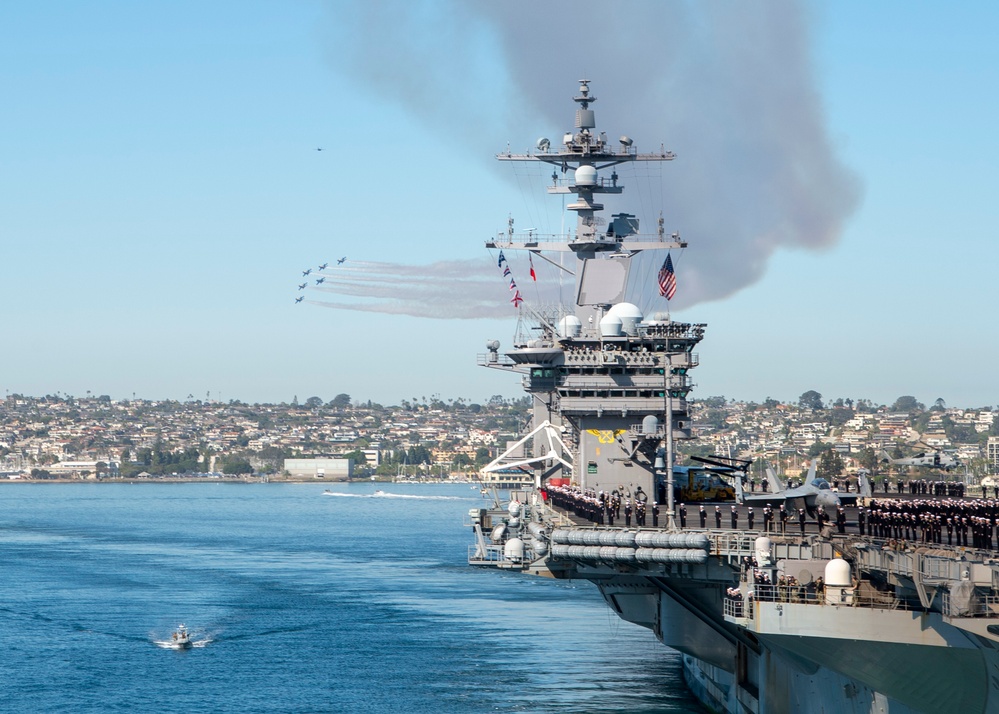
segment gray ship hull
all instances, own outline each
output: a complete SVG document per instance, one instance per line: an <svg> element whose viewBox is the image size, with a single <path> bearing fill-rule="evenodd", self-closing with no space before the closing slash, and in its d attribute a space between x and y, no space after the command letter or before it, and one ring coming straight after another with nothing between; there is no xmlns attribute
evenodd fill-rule
<svg viewBox="0 0 999 714"><path fill-rule="evenodd" d="M588 79L580 82L574 126L558 143L542 138L531 153L498 153L497 159L552 168L543 190L558 197L574 196L563 208L577 214L574 231L516 234L511 216L507 231L486 243L509 285L525 326L507 351L491 339L479 363L518 376L533 405L533 421L527 433L482 470L486 478L514 472L532 477L534 487L468 515L476 537L468 555L470 564L594 582L611 608L622 618L652 630L664 644L681 652L689 688L710 708L734 714L945 713L999 712L999 569L990 552L958 547L940 546L940 514L872 513L882 536L893 530L894 539L874 538L854 510L848 518L859 526L846 532L846 508L855 508L861 494L839 494L812 473L800 487L747 495L740 488L751 461L713 456L696 466L675 464L676 442L695 437L689 394L706 325L672 320L668 307L678 285L670 251L688 247L677 232L668 233L661 213L654 233L642 233L640 217L626 213L599 215L625 188L616 167L674 160L669 150L640 153L626 135L614 143L597 126ZM576 279L574 305L534 305L522 298L506 255L526 251L532 279L536 256ZM629 300L629 272L640 253L667 252L654 282L659 298ZM731 529L722 529L721 505L708 530L706 511L690 515L701 528L687 529L683 500L693 505L724 498L741 500L747 508L731 510ZM824 507L838 519L835 536L823 518L806 523L806 510L817 514ZM753 529L753 505L767 516L767 533ZM999 522L999 504L989 527ZM905 544L921 536L924 545Z"/></svg>
<svg viewBox="0 0 999 714"><path fill-rule="evenodd" d="M939 614L849 607L832 615L825 609L802 604L757 603L761 632L754 633L760 645L755 653L717 633L725 621L692 603L703 602L704 587L690 586L680 602L661 590L659 578L611 577L594 581L610 607L622 618L653 630L663 644L683 653L684 680L700 701L713 710L735 714L749 712L839 712L908 714L918 712L999 712L997 681L999 662L994 638L983 638L947 624Z"/></svg>

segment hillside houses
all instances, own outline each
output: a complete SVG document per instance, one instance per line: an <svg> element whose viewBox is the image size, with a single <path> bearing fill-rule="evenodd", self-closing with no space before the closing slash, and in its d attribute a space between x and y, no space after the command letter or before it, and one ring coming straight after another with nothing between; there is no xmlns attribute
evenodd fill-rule
<svg viewBox="0 0 999 714"><path fill-rule="evenodd" d="M426 471L444 475L481 460L515 438L527 420L527 401L492 400L487 404L404 401L400 407L338 402L335 407L311 397L308 405L139 400L114 401L108 398L32 397L13 395L0 402L0 474L29 476L32 472L97 478L150 470L170 474L177 468L198 472L221 471L235 464L264 473L279 473L285 458L328 458L350 454L358 462L387 474L418 465ZM677 444L680 453L716 454L801 462L818 449L831 449L854 464L866 454L909 453L931 449L954 451L972 470L985 470L985 444L999 434L992 409L935 409L906 413L866 404L864 411L841 407L826 409L803 408L770 400L764 405L713 398L694 405L696 440Z"/></svg>
<svg viewBox="0 0 999 714"><path fill-rule="evenodd" d="M506 403L487 405L445 404L384 407L370 404L349 406L251 405L238 402L113 401L107 398L31 397L16 396L0 401L0 473L28 476L32 471L93 477L97 465L145 465L158 455L184 453L197 461L199 471L215 470L234 460L246 460L257 470L273 472L286 457L326 457L361 452L372 468L414 446L424 447L435 456L433 464L445 467L459 454L474 457L480 448L492 451L501 435L514 432L524 416L524 405Z"/></svg>

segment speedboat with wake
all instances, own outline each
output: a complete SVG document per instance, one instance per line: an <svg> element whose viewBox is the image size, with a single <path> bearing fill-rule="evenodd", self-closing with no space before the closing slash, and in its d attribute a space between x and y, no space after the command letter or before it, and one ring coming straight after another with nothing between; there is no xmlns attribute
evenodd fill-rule
<svg viewBox="0 0 999 714"><path fill-rule="evenodd" d="M189 632L184 624L180 624L175 632L172 633L170 643L173 648L180 649L192 648L193 644L190 638Z"/></svg>

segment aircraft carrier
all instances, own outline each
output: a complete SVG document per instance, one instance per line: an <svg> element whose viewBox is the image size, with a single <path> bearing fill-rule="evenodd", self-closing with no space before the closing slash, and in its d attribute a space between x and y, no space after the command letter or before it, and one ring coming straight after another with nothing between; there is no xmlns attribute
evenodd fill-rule
<svg viewBox="0 0 999 714"><path fill-rule="evenodd" d="M541 139L529 154L499 153L499 161L546 163L554 169L546 191L569 201L565 208L576 214L575 228L559 235L509 231L486 243L502 269L508 254L550 261L574 283L573 301L554 305L520 304L520 334L507 350L490 340L480 364L518 374L534 405L532 426L485 470L494 473L522 472L533 477L533 485L468 514L475 538L469 549L470 564L542 576L591 580L619 617L650 629L663 644L681 652L686 683L709 709L725 712L892 712L999 712L999 568L990 548L947 539L896 524L864 529L853 506L846 523L770 519L749 525L746 505L721 520L700 520L695 503L681 525L673 472L675 442L694 437L688 399L705 325L673 321L666 307L676 285L670 253L686 247L677 233L667 234L660 216L652 233L641 233L639 217L624 212L602 217L604 197L624 192L616 167L641 162L669 162L675 155L665 149L641 154L627 136L613 141L597 129L589 80L580 80L574 126L558 140ZM663 309L645 314L629 299L629 273L650 250L662 267L648 286Z"/></svg>

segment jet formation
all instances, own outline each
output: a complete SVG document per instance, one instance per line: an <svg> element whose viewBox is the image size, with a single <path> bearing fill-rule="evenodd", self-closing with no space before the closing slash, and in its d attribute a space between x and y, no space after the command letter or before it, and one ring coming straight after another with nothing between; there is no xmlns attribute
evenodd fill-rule
<svg viewBox="0 0 999 714"><path fill-rule="evenodd" d="M329 262L323 262L317 266L316 271L319 272L326 270L329 266ZM307 277L313 272L313 268L310 267L301 272L302 277ZM317 286L323 284L326 280L326 276L321 276L314 281ZM300 291L305 290L308 286L308 281L298 284L298 290ZM337 265L341 265L347 260L347 256L344 256L336 260ZM296 304L303 302L304 296L301 296L295 299Z"/></svg>

